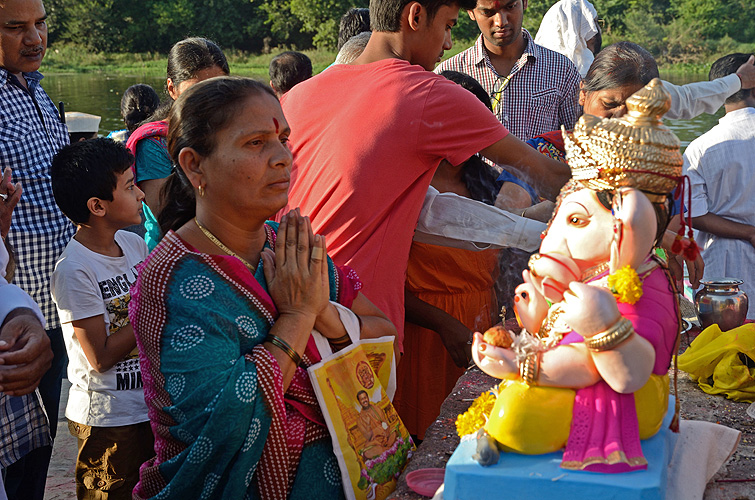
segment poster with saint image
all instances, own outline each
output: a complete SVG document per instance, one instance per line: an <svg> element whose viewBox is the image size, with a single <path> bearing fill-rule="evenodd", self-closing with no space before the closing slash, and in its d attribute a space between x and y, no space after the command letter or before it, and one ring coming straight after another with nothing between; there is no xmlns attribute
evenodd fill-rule
<svg viewBox="0 0 755 500"><path fill-rule="evenodd" d="M393 353L393 337L386 337L379 339L363 340L326 358L308 369L313 386L330 432L336 456L339 462L346 498L352 500L383 500L394 491L399 476L415 448L407 430L401 421L384 388L389 382Z"/></svg>

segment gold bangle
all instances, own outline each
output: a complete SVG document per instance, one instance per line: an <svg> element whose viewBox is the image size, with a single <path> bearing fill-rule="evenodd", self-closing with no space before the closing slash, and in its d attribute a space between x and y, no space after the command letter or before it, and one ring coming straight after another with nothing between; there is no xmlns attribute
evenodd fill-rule
<svg viewBox="0 0 755 500"><path fill-rule="evenodd" d="M519 373L521 378L526 384L531 386L536 385L539 377L540 365L540 352L529 354L519 365Z"/></svg>
<svg viewBox="0 0 755 500"><path fill-rule="evenodd" d="M617 347L626 340L634 333L632 322L623 317L607 330L585 339L585 344L590 350L598 352L611 350Z"/></svg>
<svg viewBox="0 0 755 500"><path fill-rule="evenodd" d="M290 357L296 366L299 366L302 360L301 356L286 342L281 338L277 336L273 335L268 335L265 340L273 345L277 347Z"/></svg>

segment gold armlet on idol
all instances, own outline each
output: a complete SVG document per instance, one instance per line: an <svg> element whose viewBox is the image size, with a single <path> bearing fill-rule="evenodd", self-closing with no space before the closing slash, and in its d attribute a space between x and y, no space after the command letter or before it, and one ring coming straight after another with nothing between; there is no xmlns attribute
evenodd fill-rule
<svg viewBox="0 0 755 500"><path fill-rule="evenodd" d="M590 350L598 352L611 350L617 347L629 338L635 332L632 323L627 319L623 317L607 330L585 339L585 344Z"/></svg>
<svg viewBox="0 0 755 500"><path fill-rule="evenodd" d="M540 352L528 354L526 357L519 365L519 374L522 380L530 386L537 385L540 369Z"/></svg>

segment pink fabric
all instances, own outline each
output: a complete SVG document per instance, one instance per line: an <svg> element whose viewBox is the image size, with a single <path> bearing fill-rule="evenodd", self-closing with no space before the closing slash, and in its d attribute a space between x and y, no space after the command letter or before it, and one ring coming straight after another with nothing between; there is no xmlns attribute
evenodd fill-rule
<svg viewBox="0 0 755 500"><path fill-rule="evenodd" d="M426 191L436 168L444 158L456 166L509 133L474 95L452 82L398 59L388 59L365 65L338 65L296 86L282 97L283 111L292 130L290 142L294 157L288 209L298 207L311 218L314 231L326 235L329 254L337 264L353 267L364 283L366 296L389 316L398 329L399 343L402 347L404 316L404 283L413 232Z"/></svg>
<svg viewBox="0 0 755 500"><path fill-rule="evenodd" d="M168 129L169 128L168 121L160 121L150 122L140 126L130 135L127 141L126 146L133 156L136 157L136 147L139 141L151 137L167 137ZM136 176L135 164L131 167Z"/></svg>
<svg viewBox="0 0 755 500"><path fill-rule="evenodd" d="M562 465L572 468L575 463L582 464L581 469L596 472L617 473L648 468L642 453L634 398L634 394L620 394L612 390L605 382L601 381L595 385L577 390L569 438L564 452ZM620 314L632 322L636 332L652 344L656 354L653 373L659 375L667 374L678 330L677 305L671 286L663 270L659 266L643 279L643 295L635 305L618 302ZM583 337L572 331L560 343L567 344L583 341Z"/></svg>

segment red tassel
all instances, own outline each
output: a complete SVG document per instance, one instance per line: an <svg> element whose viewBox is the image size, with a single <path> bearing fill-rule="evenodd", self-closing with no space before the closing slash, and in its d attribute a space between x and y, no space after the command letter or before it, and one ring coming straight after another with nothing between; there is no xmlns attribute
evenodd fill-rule
<svg viewBox="0 0 755 500"><path fill-rule="evenodd" d="M681 234L677 234L671 248L672 253L679 255L678 254L682 253L683 249L682 236Z"/></svg>
<svg viewBox="0 0 755 500"><path fill-rule="evenodd" d="M687 248L685 248L684 253L685 259L689 261L694 261L699 254L699 248L694 239L690 238Z"/></svg>

